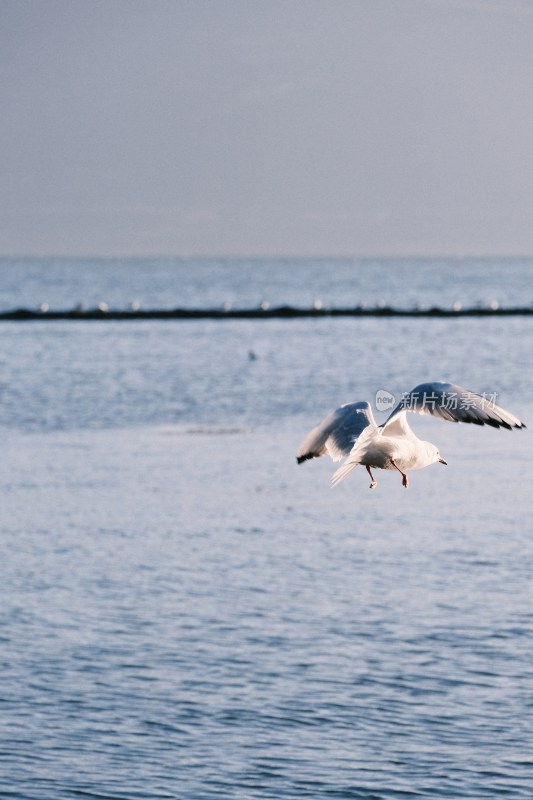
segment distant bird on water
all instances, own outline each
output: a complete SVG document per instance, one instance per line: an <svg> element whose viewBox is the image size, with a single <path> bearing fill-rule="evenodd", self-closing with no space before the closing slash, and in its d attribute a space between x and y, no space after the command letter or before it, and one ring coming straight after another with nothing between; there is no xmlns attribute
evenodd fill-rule
<svg viewBox="0 0 533 800"><path fill-rule="evenodd" d="M332 476L331 485L335 486L359 465L365 466L371 480L370 488L374 489L378 485L370 469L396 469L402 476L402 484L406 489L409 483L407 471L422 468L436 462L447 464L434 444L421 440L414 434L407 421L407 412L429 415L445 420L509 429L527 427L516 416L500 407L483 396L451 383L430 382L419 385L409 392L405 393L384 424L377 426L369 402L356 402L343 405L331 413L318 425L310 431L299 447L296 455L298 463L327 454L336 462L344 456L348 456L345 462Z"/></svg>

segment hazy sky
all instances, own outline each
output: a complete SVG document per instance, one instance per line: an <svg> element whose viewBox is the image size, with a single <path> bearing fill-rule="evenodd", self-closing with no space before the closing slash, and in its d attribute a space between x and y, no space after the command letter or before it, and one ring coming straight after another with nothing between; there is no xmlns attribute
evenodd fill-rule
<svg viewBox="0 0 533 800"><path fill-rule="evenodd" d="M355 255L388 254L533 254L533 0L0 0L0 254Z"/></svg>

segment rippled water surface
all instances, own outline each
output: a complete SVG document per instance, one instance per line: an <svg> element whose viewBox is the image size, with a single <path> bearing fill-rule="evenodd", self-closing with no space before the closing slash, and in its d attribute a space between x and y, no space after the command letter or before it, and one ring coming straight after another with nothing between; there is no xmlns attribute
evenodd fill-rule
<svg viewBox="0 0 533 800"><path fill-rule="evenodd" d="M450 258L426 259L289 259L285 260L171 259L138 260L132 259L16 259L0 258L0 312L20 307L35 308L43 303L56 310L70 309L80 304L90 309L103 302L116 309L127 308L133 300L143 308L167 308L184 307L220 308L223 304L253 308L264 302L305 307L319 299L327 306L375 305L381 303L403 308L436 304L448 307L459 301L464 306L496 302L508 306L533 304L532 259L472 259Z"/></svg>
<svg viewBox="0 0 533 800"><path fill-rule="evenodd" d="M369 492L367 472L358 470L332 491L327 484L335 466L325 458L297 467L293 453L306 431L339 402L372 398L379 387L397 394L426 379L452 378L477 391L498 392L500 402L533 426L530 369L533 321L497 318L488 320L338 320L99 323L4 323L0 328L0 423L3 437L0 584L0 796L38 800L53 798L365 798L531 798L533 794L533 518L530 432L489 430L416 418L411 422L420 436L436 442L449 463L413 473L407 492L394 474L378 473L378 490Z"/></svg>

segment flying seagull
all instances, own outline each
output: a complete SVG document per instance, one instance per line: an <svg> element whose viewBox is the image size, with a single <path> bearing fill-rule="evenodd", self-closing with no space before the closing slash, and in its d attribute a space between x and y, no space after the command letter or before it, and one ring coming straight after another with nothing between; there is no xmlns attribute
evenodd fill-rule
<svg viewBox="0 0 533 800"><path fill-rule="evenodd" d="M334 486L342 480L358 465L364 465L371 479L370 488L375 489L377 483L370 468L395 469L402 475L402 486L408 487L407 471L422 468L436 462L447 464L434 444L421 440L414 434L407 421L407 412L429 415L445 420L510 429L527 427L516 416L493 403L483 396L451 383L429 382L418 385L409 392L405 393L384 424L377 426L369 402L356 402L342 405L330 414L318 425L310 431L299 447L296 455L298 463L327 454L336 462L344 456L348 456L345 462L332 476L330 485Z"/></svg>

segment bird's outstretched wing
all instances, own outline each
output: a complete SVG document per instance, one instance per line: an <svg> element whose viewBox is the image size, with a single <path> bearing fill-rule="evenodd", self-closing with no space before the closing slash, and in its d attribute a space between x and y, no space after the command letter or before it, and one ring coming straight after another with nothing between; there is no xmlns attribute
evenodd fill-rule
<svg viewBox="0 0 533 800"><path fill-rule="evenodd" d="M377 428L369 402L357 402L344 405L338 408L326 417L321 423L311 430L299 447L296 454L298 463L317 457L328 454L336 461L349 454L355 442L363 431L369 426Z"/></svg>
<svg viewBox="0 0 533 800"><path fill-rule="evenodd" d="M398 433L407 426L405 415L409 411L455 422L472 423L478 425L487 425L497 428L503 427L509 429L527 427L515 415L493 403L494 396L479 395L455 384L435 382L427 382L419 385L409 392L405 393L382 427L383 435Z"/></svg>

